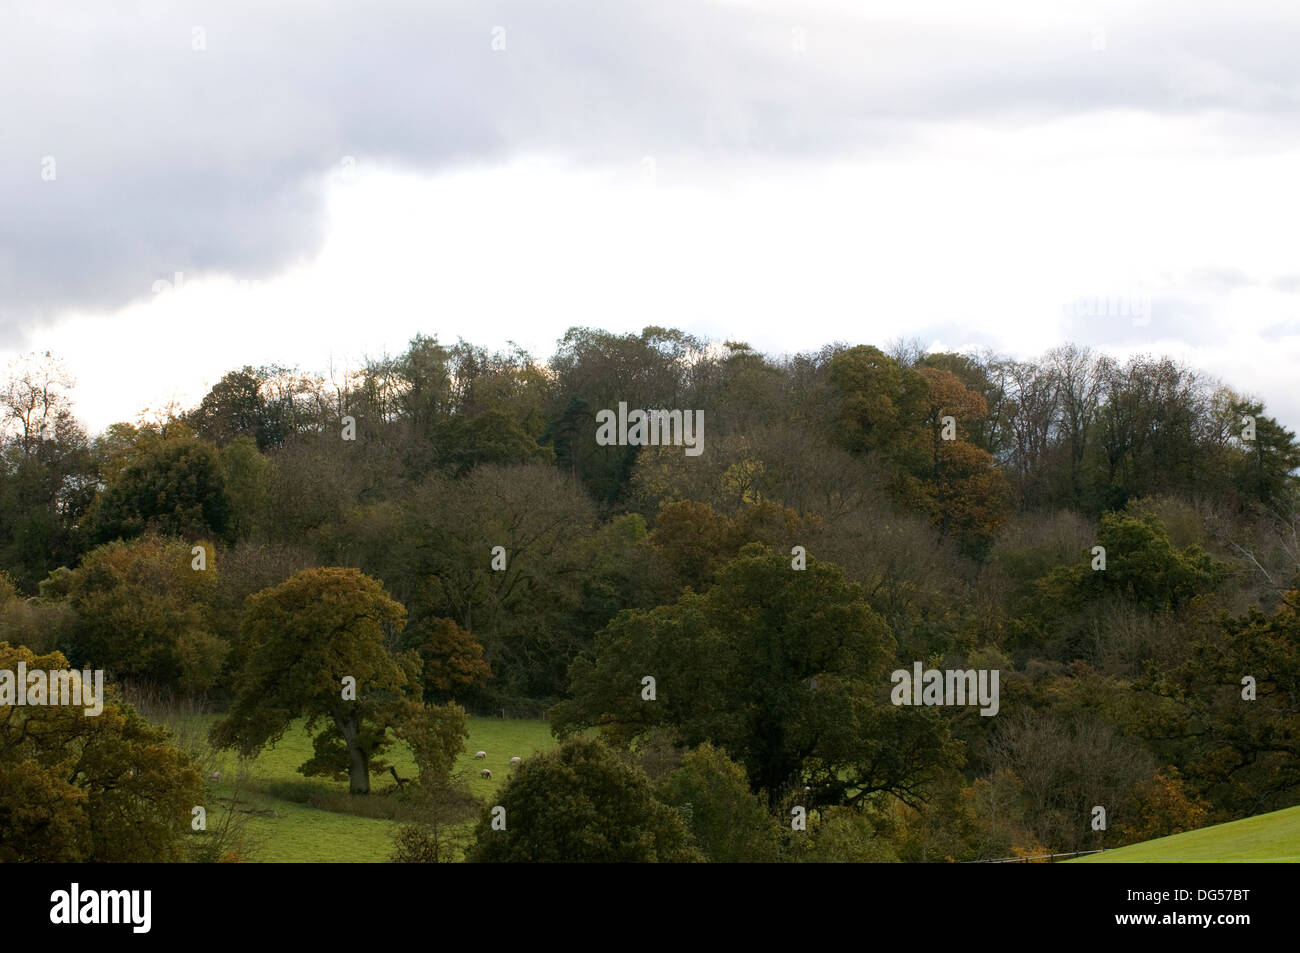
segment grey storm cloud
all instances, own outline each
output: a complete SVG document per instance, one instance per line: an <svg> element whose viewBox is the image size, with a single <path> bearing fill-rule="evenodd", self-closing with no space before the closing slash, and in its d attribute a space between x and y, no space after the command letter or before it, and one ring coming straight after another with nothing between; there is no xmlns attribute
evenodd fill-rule
<svg viewBox="0 0 1300 953"><path fill-rule="evenodd" d="M643 155L704 158L827 156L903 144L919 121L1024 122L1116 107L1167 113L1213 110L1251 117L1295 116L1300 86L1295 15L1274 4L1198 15L1195 5L1160 6L1143 20L1122 11L1103 21L1105 51L1098 52L1092 20L1078 19L1023 27L1012 18L982 17L958 26L940 19L876 15L845 6L666 0L634 5L601 0L509 3L163 2L56 4L10 0L0 10L0 341L12 344L65 308L110 309L150 294L153 283L178 271L262 279L317 251L323 238L324 180L345 156L430 170L496 163L521 154L547 154L580 164L638 163ZM504 51L491 48L496 27L504 28ZM46 157L54 159L54 180L42 178Z"/></svg>

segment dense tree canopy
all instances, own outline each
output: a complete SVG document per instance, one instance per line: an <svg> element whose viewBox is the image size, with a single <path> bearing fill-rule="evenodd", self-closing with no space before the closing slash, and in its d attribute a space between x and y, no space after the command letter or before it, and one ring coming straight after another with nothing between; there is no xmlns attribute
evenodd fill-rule
<svg viewBox="0 0 1300 953"><path fill-rule="evenodd" d="M134 537L147 530L183 536L225 537L230 529L231 513L219 457L211 446L196 441L179 439L160 443L134 459L124 467L98 500L98 510L94 517L96 539L101 542Z"/></svg>
<svg viewBox="0 0 1300 953"><path fill-rule="evenodd" d="M223 707L217 740L247 753L275 741L296 718L311 719L315 748L301 769L365 791L398 740L414 754L429 803L453 807L407 845L420 855L470 797L451 775L467 713L546 718L563 734L593 729L612 750L574 747L518 790L531 811L586 772L610 790L564 801L565 831L588 831L600 804L632 816L650 840L580 834L565 842L594 856L812 860L963 860L1123 841L1296 803L1293 610L1300 563L1300 442L1257 398L1162 355L1114 356L1066 343L1036 358L849 343L776 358L738 341L711 342L668 327L630 333L571 328L548 359L419 334L399 353L372 356L326 377L275 365L232 368L193 408L163 407L90 436L71 414L74 380L50 354L13 362L0 385L0 639ZM891 705L889 673L920 663L929 669L999 671L1002 699L997 718L964 707ZM596 414L618 408L702 413L704 449L596 441ZM515 858L554 854L510 821L509 834L481 827L477 850ZM1117 813L1110 830L1094 833L1081 813L1100 790ZM16 844L40 816L5 814ZM59 809L70 833L56 844L83 844L82 821ZM791 830L789 809L807 809L807 830ZM643 763L652 783L613 765ZM50 805L79 795L52 787Z"/></svg>
<svg viewBox="0 0 1300 953"><path fill-rule="evenodd" d="M580 658L573 670L574 699L558 705L553 716L557 732L600 725L614 738L631 740L658 726L675 729L684 743L694 746L706 741L725 747L745 766L752 786L775 802L791 788L810 786L813 803L859 802L879 792L911 798L929 774L957 761L941 721L888 705L885 670L894 654L894 640L882 619L869 608L858 585L846 582L839 568L809 558L806 570L793 570L790 559L752 544L722 570L707 594L689 593L673 605L621 614L597 640L594 659ZM649 698L645 678L653 678L654 698Z"/></svg>
<svg viewBox="0 0 1300 953"><path fill-rule="evenodd" d="M105 685L102 712L88 717L83 708L60 704L0 706L0 862L162 862L183 860L193 805L202 803L202 781L188 757L170 744L166 731L152 726L130 707L120 703ZM24 648L0 641L0 671L16 672L21 662L29 670L68 670L68 660L57 652L39 656Z"/></svg>
<svg viewBox="0 0 1300 953"><path fill-rule="evenodd" d="M196 570L192 546L152 535L130 541L105 544L88 553L81 565L61 582L76 619L69 641L69 652L75 663L105 668L121 679L151 682L197 694L214 688L228 646L214 632L210 605L218 571L215 558ZM211 542L201 544L210 551Z"/></svg>

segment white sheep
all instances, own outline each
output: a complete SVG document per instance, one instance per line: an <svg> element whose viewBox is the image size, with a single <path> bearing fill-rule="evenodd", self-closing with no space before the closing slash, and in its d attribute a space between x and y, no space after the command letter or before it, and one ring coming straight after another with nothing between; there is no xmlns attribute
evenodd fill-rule
<svg viewBox="0 0 1300 953"><path fill-rule="evenodd" d="M222 772L218 771L212 771L209 777L211 781L217 782L221 781L222 777Z"/></svg>
<svg viewBox="0 0 1300 953"><path fill-rule="evenodd" d="M510 766L515 767L519 766L521 763L521 758L517 756L511 758L509 762Z"/></svg>
<svg viewBox="0 0 1300 953"><path fill-rule="evenodd" d="M484 759L487 757L487 753L483 750L479 750L474 756L475 759Z"/></svg>
<svg viewBox="0 0 1300 953"><path fill-rule="evenodd" d="M488 768L483 768L480 773L483 778L491 778L491 772Z"/></svg>

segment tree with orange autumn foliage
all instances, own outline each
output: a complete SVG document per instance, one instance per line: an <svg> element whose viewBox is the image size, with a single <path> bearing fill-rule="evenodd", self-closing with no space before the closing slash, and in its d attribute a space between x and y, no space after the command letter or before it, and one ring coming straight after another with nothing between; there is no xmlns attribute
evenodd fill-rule
<svg viewBox="0 0 1300 953"><path fill-rule="evenodd" d="M1149 780L1139 784L1136 791L1138 804L1139 820L1134 825L1120 825L1119 832L1126 842L1144 841L1196 829L1204 825L1209 819L1211 805L1187 790L1186 783L1177 768L1171 766L1162 772L1156 772Z"/></svg>
<svg viewBox="0 0 1300 953"><path fill-rule="evenodd" d="M972 556L985 552L994 534L1010 511L1010 490L1004 476L996 469L991 455L970 441L970 425L987 415L987 404L981 395L968 389L955 374L945 370L925 367L918 372L928 386L921 403L919 424L910 430L903 447L904 471L900 476L903 500L927 512L942 535L954 535L962 549Z"/></svg>

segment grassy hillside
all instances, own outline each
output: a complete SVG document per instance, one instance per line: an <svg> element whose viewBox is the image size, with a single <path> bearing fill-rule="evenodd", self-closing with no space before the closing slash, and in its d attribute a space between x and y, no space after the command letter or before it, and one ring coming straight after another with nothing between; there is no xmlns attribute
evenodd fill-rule
<svg viewBox="0 0 1300 953"><path fill-rule="evenodd" d="M1075 863L1158 863L1181 862L1300 862L1300 806L1145 842L1071 861Z"/></svg>
<svg viewBox="0 0 1300 953"><path fill-rule="evenodd" d="M372 775L372 795L361 800L347 796L347 782L303 777L296 768L312 756L311 739L298 721L275 747L264 750L252 764L250 774L239 794L239 810L250 811L248 831L256 845L250 860L276 862L383 862L389 857L394 823L382 816L389 806L384 795L396 786L389 773ZM509 776L508 758L517 755L524 758L555 746L546 721L470 717L468 721L470 736L456 768L468 774L471 791L482 799L491 796ZM216 805L207 805L210 826L235 792L236 757L228 752L214 768L222 772L222 780L211 786ZM402 777L413 777L416 771L406 746L395 745L388 757ZM380 816L345 813L330 808L360 809ZM196 719L205 728L217 719L213 715ZM484 761L472 758L477 749L488 752ZM485 766L493 772L489 780L478 775Z"/></svg>

